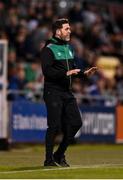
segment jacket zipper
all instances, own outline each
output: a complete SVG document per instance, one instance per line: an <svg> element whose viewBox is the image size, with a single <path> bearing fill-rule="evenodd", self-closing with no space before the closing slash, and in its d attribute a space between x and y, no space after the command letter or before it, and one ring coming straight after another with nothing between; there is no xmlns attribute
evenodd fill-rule
<svg viewBox="0 0 123 180"><path fill-rule="evenodd" d="M66 50L67 46L64 46L65 54L66 60L67 68L68 72L70 69L68 59ZM70 81L69 87L71 90L72 79L71 78L71 74L69 77L69 83Z"/></svg>

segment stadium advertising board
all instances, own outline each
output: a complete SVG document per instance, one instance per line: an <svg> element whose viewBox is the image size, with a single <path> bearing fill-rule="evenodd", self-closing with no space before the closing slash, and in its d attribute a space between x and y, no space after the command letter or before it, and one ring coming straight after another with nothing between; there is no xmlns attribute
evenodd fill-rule
<svg viewBox="0 0 123 180"><path fill-rule="evenodd" d="M13 143L14 142L43 142L44 140L45 132L47 127L46 114L46 110L44 105L43 104L28 102L30 101L16 101L11 104L10 127L10 137Z"/></svg>
<svg viewBox="0 0 123 180"><path fill-rule="evenodd" d="M85 106L87 107L82 107L80 108L81 112L81 114L83 122L83 126L81 129L80 137L81 141L101 142L115 142L115 108L113 107L104 107L100 106L96 107L89 107Z"/></svg>
<svg viewBox="0 0 123 180"><path fill-rule="evenodd" d="M116 128L116 142L119 143L123 143L123 106L121 106L119 105L116 110L117 125Z"/></svg>
<svg viewBox="0 0 123 180"><path fill-rule="evenodd" d="M12 103L11 112L11 122L10 120L11 138L12 142L44 142L45 134L47 126L46 119L46 109L44 104L37 103L33 103L28 101L20 102L22 101L16 101ZM86 106L88 107L80 107L80 109L83 121L83 126L81 130L77 133L76 137L82 141L91 142L89 141L98 142L96 141L101 142L101 141L108 142L114 142L115 140L115 108L105 107L92 107Z"/></svg>

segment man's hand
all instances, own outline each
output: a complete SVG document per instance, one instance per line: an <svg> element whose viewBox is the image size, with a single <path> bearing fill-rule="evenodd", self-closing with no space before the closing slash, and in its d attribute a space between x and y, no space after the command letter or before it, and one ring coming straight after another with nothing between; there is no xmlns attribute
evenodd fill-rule
<svg viewBox="0 0 123 180"><path fill-rule="evenodd" d="M67 71L66 75L69 76L74 74L78 74L80 71L80 69L75 69Z"/></svg>
<svg viewBox="0 0 123 180"><path fill-rule="evenodd" d="M84 74L88 76L88 75L92 75L99 69L97 67L93 67L89 69L85 71L84 70Z"/></svg>

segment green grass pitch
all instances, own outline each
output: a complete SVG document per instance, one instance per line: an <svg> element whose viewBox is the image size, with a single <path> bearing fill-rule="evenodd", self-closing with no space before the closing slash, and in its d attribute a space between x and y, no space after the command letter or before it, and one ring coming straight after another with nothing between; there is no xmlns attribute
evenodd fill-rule
<svg viewBox="0 0 123 180"><path fill-rule="evenodd" d="M108 179L116 179L123 178L123 145L110 145L104 144L96 145L98 144L90 145L84 144L80 144L78 145L71 145L68 149L66 155L67 159L71 166L68 168L56 168L58 167L52 168L45 168L43 167L44 155L44 146L42 145L20 145L15 148L13 148L9 151L0 151L0 178L2 179L6 178L15 179L46 179L80 179L78 178L83 179L81 178L88 179L103 179L101 178Z"/></svg>

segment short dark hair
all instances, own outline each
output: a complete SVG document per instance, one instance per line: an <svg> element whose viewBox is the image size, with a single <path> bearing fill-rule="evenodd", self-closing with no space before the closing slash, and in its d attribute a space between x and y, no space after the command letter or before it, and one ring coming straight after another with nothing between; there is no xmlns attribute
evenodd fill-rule
<svg viewBox="0 0 123 180"><path fill-rule="evenodd" d="M54 36L55 34L57 29L63 28L62 27L63 24L67 24L68 23L69 25L69 20L64 18L60 18L62 19L57 19L52 25L52 31Z"/></svg>

